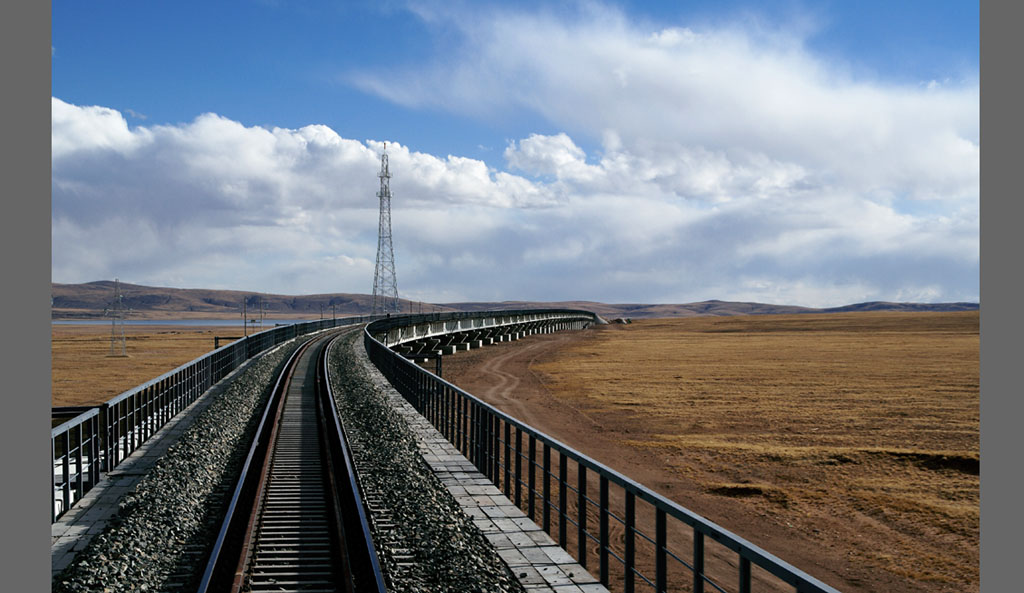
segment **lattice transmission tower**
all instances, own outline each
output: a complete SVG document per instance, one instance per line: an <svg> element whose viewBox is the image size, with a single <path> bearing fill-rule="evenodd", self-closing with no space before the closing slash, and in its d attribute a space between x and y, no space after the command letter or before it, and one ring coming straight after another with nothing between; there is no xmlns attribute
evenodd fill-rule
<svg viewBox="0 0 1024 593"><path fill-rule="evenodd" d="M392 241L391 218L390 206L392 197L389 186L390 175L385 143L381 158L381 168L378 174L380 181L380 189L378 194L380 205L378 245L374 278L372 314L381 314L401 311L398 294Z"/></svg>
<svg viewBox="0 0 1024 593"><path fill-rule="evenodd" d="M111 336L109 357L127 357L125 332L124 331L124 318L132 312L130 309L125 310L123 304L124 297L120 289L119 280L115 277L114 288L114 297L110 304L104 311L104 315L112 317Z"/></svg>

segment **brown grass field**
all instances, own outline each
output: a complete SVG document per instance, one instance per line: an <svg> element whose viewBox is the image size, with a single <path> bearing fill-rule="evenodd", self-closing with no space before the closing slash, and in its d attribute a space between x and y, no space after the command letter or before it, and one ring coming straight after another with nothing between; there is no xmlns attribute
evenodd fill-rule
<svg viewBox="0 0 1024 593"><path fill-rule="evenodd" d="M239 327L140 325L125 325L125 332L127 357L109 357L111 330L110 325L52 325L51 356L51 406L98 405L123 392L157 377L214 349L214 336L240 336L243 330ZM233 340L221 340L222 346Z"/></svg>
<svg viewBox="0 0 1024 593"><path fill-rule="evenodd" d="M714 317L643 320L584 331L538 336L456 355L445 365L444 377L792 563L842 591L979 591L979 312L960 313L872 313ZM497 380L506 386L504 394L491 388ZM535 351L515 358L514 349Z"/></svg>

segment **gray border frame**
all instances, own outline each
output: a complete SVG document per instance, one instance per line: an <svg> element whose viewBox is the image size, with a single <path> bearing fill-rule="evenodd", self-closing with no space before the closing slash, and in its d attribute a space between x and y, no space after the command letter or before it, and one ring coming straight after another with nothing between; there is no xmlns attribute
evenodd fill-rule
<svg viewBox="0 0 1024 593"><path fill-rule="evenodd" d="M48 502L22 486L47 482L46 444L42 440L49 417L50 353L50 184L51 2L19 0L0 6L0 59L4 76L4 134L0 173L6 214L3 218L3 244L5 283L5 309L10 312L8 336L16 338L3 340L3 361L5 377L3 427L0 431L0 447L4 452L4 471L9 477L4 493L5 553L0 556L0 565L6 590L46 591L49 583L49 530L46 526Z"/></svg>
<svg viewBox="0 0 1024 593"><path fill-rule="evenodd" d="M981 72L985 83L981 98L981 134L983 138L981 191L981 291L983 298L981 321L981 590L995 592L1020 579L1014 573L1019 560L1019 535L1024 529L1024 516L1019 510L1020 486L1020 422L1022 406L1014 370L1022 364L1019 337L1024 329L1016 297L1019 293L1020 260L1020 190L1016 187L1020 170L1021 102L1019 69L1020 39L1019 28L1024 8L1018 3L986 3L981 12Z"/></svg>
<svg viewBox="0 0 1024 593"><path fill-rule="evenodd" d="M1014 114L1022 103L1016 71L1020 49L1017 30L1024 7L1010 3L987 3L981 13L981 62L985 89L982 95L982 134L985 139L982 173L982 291L984 298L982 321L982 590L997 591L999 584L1011 582L1017 549L1014 534L1024 529L1024 517L1016 510L1020 441L1018 425L1022 406L1011 383L1011 370L1020 363L1020 349L1014 346L1022 324L1012 302L1019 266L1014 266L1020 248L1016 226L1020 209L1019 191L1013 189L1014 174L1019 168L1019 118ZM4 347L4 367L12 381L10 393L31 394L48 391L50 368L49 316L50 268L50 79L51 3L23 0L4 3L0 11L0 54L6 79L5 109L18 116L5 118L2 176L7 213L17 210L19 218L3 217L4 270L15 278L7 284L26 289L15 293L8 287L7 310L18 311L12 331L21 337L16 346L8 341ZM12 589L44 590L49 580L47 515L46 501L38 501L33 489L5 489L4 507L29 510L4 513L11 527L5 530L9 553L1 556L6 581ZM8 397L1 444L13 483L43 483L46 479L43 455L49 404L46 397ZM40 451L39 457L14 455L14 451ZM31 418L30 422L14 421L17 417Z"/></svg>

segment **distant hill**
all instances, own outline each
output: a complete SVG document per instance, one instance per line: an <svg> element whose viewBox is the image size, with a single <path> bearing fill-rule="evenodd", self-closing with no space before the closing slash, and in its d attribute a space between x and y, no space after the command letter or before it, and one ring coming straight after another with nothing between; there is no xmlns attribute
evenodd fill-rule
<svg viewBox="0 0 1024 593"><path fill-rule="evenodd" d="M341 316L370 314L372 307L372 295L343 293L293 296L243 291L157 287L120 283L123 300L123 307L132 311L130 318L143 319L168 318L237 318L242 314L244 301L248 316L258 318L261 299L267 317L312 319L334 315ZM105 310L112 303L114 287L113 281L98 281L81 284L68 284L52 283L52 319L79 319L102 318ZM403 310L419 310L421 304L401 300ZM445 311L450 309L435 306L432 310Z"/></svg>
<svg viewBox="0 0 1024 593"><path fill-rule="evenodd" d="M372 295L340 293L294 296L227 290L169 288L120 283L125 308L130 308L134 319L236 318L240 316L244 299L250 318L258 317L261 297L266 316L281 319L312 319L334 315L341 316L370 314L372 307ZM500 309L571 308L591 311L607 319L622 318L655 318L712 315L716 316L874 311L956 311L979 310L979 303L911 303L869 302L830 308L815 308L747 302L733 302L714 300L685 304L611 304L588 301L538 302L516 301L431 304L402 300L403 311L420 312L474 311ZM52 284L52 319L80 319L101 318L112 300L114 283L110 281L98 281L81 284Z"/></svg>
<svg viewBox="0 0 1024 593"><path fill-rule="evenodd" d="M472 311L495 309L570 308L591 311L607 319L624 317L639 318L685 317L703 315L721 315L777 314L794 313L821 312L821 310L804 307L755 303L711 300L697 303L683 304L610 304L588 301L542 302L507 301L492 303L483 302L451 303L443 305L457 310Z"/></svg>
<svg viewBox="0 0 1024 593"><path fill-rule="evenodd" d="M901 303L878 301L874 301L837 307L822 309L819 311L828 313L837 312L882 311L964 311L979 310L979 303L959 302L935 304L909 303Z"/></svg>

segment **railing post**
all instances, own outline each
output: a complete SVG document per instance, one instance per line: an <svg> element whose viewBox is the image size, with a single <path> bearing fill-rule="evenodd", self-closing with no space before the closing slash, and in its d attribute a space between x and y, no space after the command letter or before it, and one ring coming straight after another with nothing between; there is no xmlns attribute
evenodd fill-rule
<svg viewBox="0 0 1024 593"><path fill-rule="evenodd" d="M75 462L76 466L75 489L76 501L81 499L84 490L83 451L83 437L82 424L80 423L76 426L77 436L77 445L75 448Z"/></svg>
<svg viewBox="0 0 1024 593"><path fill-rule="evenodd" d="M130 437L130 442L126 442L126 447L125 456L129 455L135 449L137 429L137 406L138 394L133 394L126 399L130 408L127 415L127 424L126 428Z"/></svg>
<svg viewBox="0 0 1024 593"><path fill-rule="evenodd" d="M481 468L481 460L483 456L483 434L482 436L483 427L480 421L480 407L475 403L471 403L472 414L472 418L473 450L474 451L473 460L474 464L478 469Z"/></svg>
<svg viewBox="0 0 1024 593"><path fill-rule="evenodd" d="M635 496L633 492L626 490L625 507L625 540L624 593L633 593L634 589L635 575L634 571L635 561Z"/></svg>
<svg viewBox="0 0 1024 593"><path fill-rule="evenodd" d="M64 452L62 456L62 498L63 500L62 513L67 511L70 507L71 500L70 483L70 469L69 465L70 445L70 432L64 432L62 436L64 441Z"/></svg>
<svg viewBox="0 0 1024 593"><path fill-rule="evenodd" d="M666 524L666 512L661 508L656 508L656 551L655 584L656 593L664 593L667 589L667 584L666 547L667 543Z"/></svg>
<svg viewBox="0 0 1024 593"><path fill-rule="evenodd" d="M567 457L564 452L560 452L559 458L559 545L563 548L567 548L567 516L568 512L567 505Z"/></svg>
<svg viewBox="0 0 1024 593"><path fill-rule="evenodd" d="M695 529L693 539L693 593L703 593L704 589L704 580L703 576L704 568L704 534Z"/></svg>
<svg viewBox="0 0 1024 593"><path fill-rule="evenodd" d="M49 501L51 513L51 523L56 522L57 516L57 512L54 498L57 488L56 472L55 471L56 453L55 438L51 435L51 460L49 470L51 481L51 488L49 496Z"/></svg>
<svg viewBox="0 0 1024 593"><path fill-rule="evenodd" d="M492 446L492 481L495 485L499 483L501 471L501 444L500 419L495 415L485 411L489 418L489 425L492 431L492 438L491 442Z"/></svg>
<svg viewBox="0 0 1024 593"><path fill-rule="evenodd" d="M601 475L599 483L599 580L603 585L608 586L609 582L609 548L610 544L609 537L609 482L607 476Z"/></svg>
<svg viewBox="0 0 1024 593"><path fill-rule="evenodd" d="M114 465L114 445L116 438L115 434L117 429L115 416L112 408L107 402L101 408L100 412L105 418L105 425L102 429L104 434L102 443L104 454L104 460L102 470L108 472Z"/></svg>
<svg viewBox="0 0 1024 593"><path fill-rule="evenodd" d="M517 508L521 508L521 475L522 439L522 432L517 426L515 440L515 503Z"/></svg>
<svg viewBox="0 0 1024 593"><path fill-rule="evenodd" d="M90 468L91 483L90 488L96 484L100 478L100 468L101 444L100 437L103 424L101 415L97 414L93 420L94 424L92 433L93 435L90 449L92 462Z"/></svg>
<svg viewBox="0 0 1024 593"><path fill-rule="evenodd" d="M535 522L535 503L536 493L535 484L536 462L536 440L535 436L531 434L529 440L528 448L529 450L529 458L528 465L529 469L528 482L528 492L529 496L528 505L528 515L531 520Z"/></svg>
<svg viewBox="0 0 1024 593"><path fill-rule="evenodd" d="M587 507L586 492L587 494L587 479L586 466L577 460L577 486L578 490L577 513L578 517L577 526L578 552L578 560L581 566L587 568L587 552L586 529Z"/></svg>
<svg viewBox="0 0 1024 593"><path fill-rule="evenodd" d="M508 422L504 422L504 444L505 460L503 476L504 480L504 491L506 498L511 498L511 424Z"/></svg>
<svg viewBox="0 0 1024 593"><path fill-rule="evenodd" d="M469 414L470 410L470 403L468 398L460 395L460 439L462 446L462 451L467 457L472 458L470 438L471 437L470 428L471 423Z"/></svg>
<svg viewBox="0 0 1024 593"><path fill-rule="evenodd" d="M543 448L543 507L542 511L543 521L543 527L544 531L550 534L550 479L551 473L550 469L551 463L551 451L549 443L544 443Z"/></svg>

